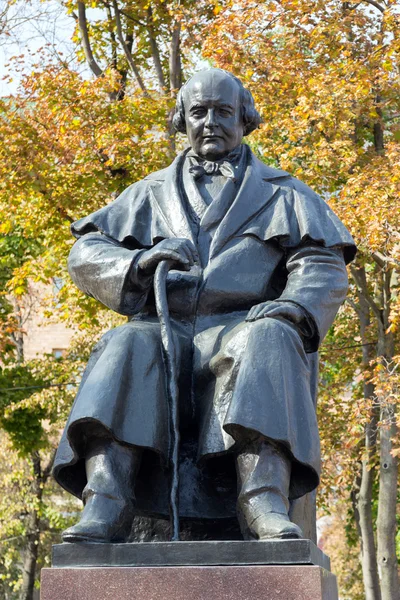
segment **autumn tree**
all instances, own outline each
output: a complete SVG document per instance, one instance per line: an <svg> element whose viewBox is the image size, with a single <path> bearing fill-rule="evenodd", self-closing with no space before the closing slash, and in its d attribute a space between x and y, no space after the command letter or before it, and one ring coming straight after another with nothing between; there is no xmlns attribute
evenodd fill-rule
<svg viewBox="0 0 400 600"><path fill-rule="evenodd" d="M364 585L367 599L394 600L399 594L395 540L398 485L398 450L396 446L399 360L395 348L399 327L399 295L398 291L400 206L399 199L400 155L399 32L399 5L396 1L377 2L370 0L351 2L308 0L283 0L258 2L239 1L224 9L212 26L203 53L217 65L232 70L250 87L263 114L264 122L253 144L266 162L285 169L304 180L325 197L352 232L359 247L358 258L351 268L351 295L342 315L346 325L337 326L333 340L337 348L357 344L359 348L353 355L352 372L349 380L348 365L340 365L331 353L325 360L328 372L339 368L334 399L336 413L340 411L340 397L347 391L351 400L346 403L347 416L352 419L340 434L356 436L353 459L346 472L351 485L361 540ZM335 428L336 414L332 411L332 419L321 432L328 438L338 434ZM372 508L376 480L378 491L378 505L376 522ZM357 372L363 382L355 385Z"/></svg>
<svg viewBox="0 0 400 600"><path fill-rule="evenodd" d="M351 272L351 295L322 351L321 425L326 477L320 503L331 506L340 485L343 498L352 500L354 521L362 542L363 576L367 600L395 598L398 593L394 546L397 482L397 448L392 444L396 432L398 376L395 345L400 317L398 293L399 237L399 86L398 79L399 27L396 2L340 2L336 0L224 1L82 1L66 0L60 3L74 24L76 59L71 63L55 48L39 52L34 66L26 76L24 56L16 57L10 72L22 78L18 93L0 101L0 260L4 275L0 283L0 347L9 354L2 387L18 387L15 381L36 382L41 388L21 394L9 390L1 405L1 425L12 459L22 475L17 483L4 479L7 490L17 490L26 506L24 525L33 524L26 539L40 542L36 558L26 547L12 546L7 550L25 574L20 598L30 600L35 573L42 560L45 524L43 498L27 501L42 475L48 471L58 428L74 389L46 388L50 380L58 384L76 380L76 368L110 316L97 302L82 295L69 281L65 266L70 244L69 223L111 201L125 186L170 163L176 147L171 122L175 94L183 79L203 57L238 74L253 93L265 123L252 138L253 148L263 160L299 176L326 197L354 234L360 252ZM50 298L45 309L49 318L62 319L80 328L87 340L63 362L41 361L28 365L23 359L23 323L31 281L48 282L56 275L65 281L55 306ZM18 454L13 419L28 414L25 430L39 428L40 470L34 454ZM33 538L36 518L42 519L39 538ZM33 3L13 1L6 4L27 9ZM4 531L5 539L13 538L13 529ZM27 476L33 487L23 488ZM6 503L0 510L8 518ZM379 505L376 523L374 501ZM52 2L42 1L43 9Z"/></svg>

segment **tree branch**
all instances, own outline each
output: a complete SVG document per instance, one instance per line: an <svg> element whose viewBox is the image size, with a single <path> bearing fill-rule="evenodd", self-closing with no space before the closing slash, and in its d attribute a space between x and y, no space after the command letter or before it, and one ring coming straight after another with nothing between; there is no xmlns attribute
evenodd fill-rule
<svg viewBox="0 0 400 600"><path fill-rule="evenodd" d="M373 6L378 10L383 13L385 12L385 8L379 4L379 3L374 0L362 0Z"/></svg>
<svg viewBox="0 0 400 600"><path fill-rule="evenodd" d="M386 121L390 121L400 118L400 113L397 113L393 115L388 117L385 117Z"/></svg>
<svg viewBox="0 0 400 600"><path fill-rule="evenodd" d="M117 35L120 42L129 65L133 73L140 88L145 95L148 95L145 85L131 53L127 45L126 41L124 37L120 15L120 11L116 0L113 0L114 13L116 22L117 31Z"/></svg>
<svg viewBox="0 0 400 600"><path fill-rule="evenodd" d="M63 219L67 220L68 222L72 224L76 219L70 216L62 206L58 205L56 208L57 211Z"/></svg>
<svg viewBox="0 0 400 600"><path fill-rule="evenodd" d="M142 27L147 28L146 24L128 14L127 12L120 8L119 9L119 13L123 15L128 19L134 22ZM101 0L101 1L104 6L109 8L110 7L110 3L105 0Z"/></svg>
<svg viewBox="0 0 400 600"><path fill-rule="evenodd" d="M383 269L386 265L386 261L384 255L378 251L375 252L371 254L374 260L378 265L379 267Z"/></svg>
<svg viewBox="0 0 400 600"><path fill-rule="evenodd" d="M368 304L373 312L375 316L380 323L382 322L382 318L381 311L379 307L375 302L369 292L367 286L366 278L362 276L359 270L354 267L350 267L350 271L359 289L362 293L365 300Z"/></svg>
<svg viewBox="0 0 400 600"><path fill-rule="evenodd" d="M384 255L381 252L377 251L372 253L372 257L374 260L378 265L380 268L384 269L388 266L390 266L394 268L398 268L400 266L400 262L392 258L388 257Z"/></svg>
<svg viewBox="0 0 400 600"><path fill-rule="evenodd" d="M91 70L96 77L101 77L103 73L102 70L96 61L93 55L90 43L87 24L85 3L82 1L78 1L78 24L82 39L82 43L86 59Z"/></svg>
<svg viewBox="0 0 400 600"><path fill-rule="evenodd" d="M360 316L361 312L360 307L350 298L346 298L346 302L351 306L358 316Z"/></svg>
<svg viewBox="0 0 400 600"><path fill-rule="evenodd" d="M362 0L350 8L350 10L356 10L361 3L362 5Z"/></svg>

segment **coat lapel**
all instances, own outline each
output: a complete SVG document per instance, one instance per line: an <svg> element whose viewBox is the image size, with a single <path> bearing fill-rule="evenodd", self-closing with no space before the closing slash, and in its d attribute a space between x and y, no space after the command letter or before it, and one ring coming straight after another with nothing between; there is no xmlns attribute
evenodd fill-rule
<svg viewBox="0 0 400 600"><path fill-rule="evenodd" d="M210 250L210 259L220 252L222 248L235 234L239 230L265 207L279 191L280 187L278 183L274 184L274 180L288 177L288 172L271 168L258 160L248 147L249 158L244 177L235 199L215 230ZM172 234L176 236L189 239L196 244L184 196L181 190L179 180L183 162L187 154L186 150L176 158L172 165L158 174L156 173L146 178L150 183L150 189L155 204ZM151 186L152 181L157 182Z"/></svg>
<svg viewBox="0 0 400 600"><path fill-rule="evenodd" d="M259 161L248 148L250 157L241 186L234 201L219 225L214 235L210 250L210 259L216 256L222 248L234 235L239 230L264 208L272 199L275 194L279 192L280 186L274 184L270 181L289 176L285 171L276 170L268 167Z"/></svg>
<svg viewBox="0 0 400 600"><path fill-rule="evenodd" d="M195 244L193 233L185 203L184 195L181 191L179 181L182 163L185 158L186 151L177 157L169 168L162 171L159 180L157 177L157 173L146 178L151 181L158 181L159 183L150 185L150 190L154 201L158 209L172 233L176 237L189 239Z"/></svg>

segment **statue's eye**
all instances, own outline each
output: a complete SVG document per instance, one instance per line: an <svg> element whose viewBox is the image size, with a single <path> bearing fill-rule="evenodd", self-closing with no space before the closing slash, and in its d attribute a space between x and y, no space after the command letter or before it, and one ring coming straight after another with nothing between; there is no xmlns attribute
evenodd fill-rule
<svg viewBox="0 0 400 600"><path fill-rule="evenodd" d="M193 109L190 111L192 116L199 118L201 118L205 116L207 112L205 108L198 107L198 108Z"/></svg>
<svg viewBox="0 0 400 600"><path fill-rule="evenodd" d="M220 108L218 112L223 117L230 117L231 115L231 111L229 109L225 108Z"/></svg>

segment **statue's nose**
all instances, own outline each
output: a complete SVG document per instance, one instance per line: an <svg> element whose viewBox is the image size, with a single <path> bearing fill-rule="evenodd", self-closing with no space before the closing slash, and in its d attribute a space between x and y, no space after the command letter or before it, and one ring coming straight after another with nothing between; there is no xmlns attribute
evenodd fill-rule
<svg viewBox="0 0 400 600"><path fill-rule="evenodd" d="M212 108L208 110L206 119L205 123L205 127L212 128L216 127L217 125L217 123L215 117L215 110Z"/></svg>

